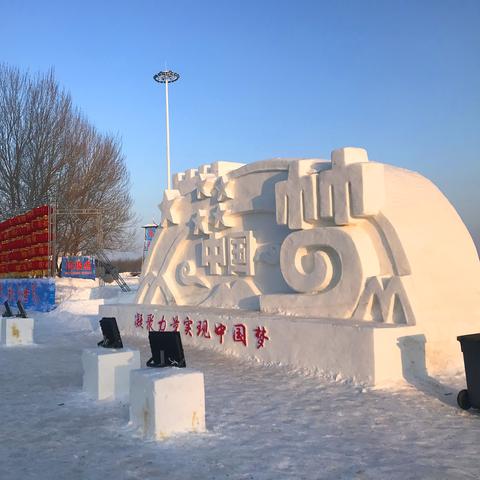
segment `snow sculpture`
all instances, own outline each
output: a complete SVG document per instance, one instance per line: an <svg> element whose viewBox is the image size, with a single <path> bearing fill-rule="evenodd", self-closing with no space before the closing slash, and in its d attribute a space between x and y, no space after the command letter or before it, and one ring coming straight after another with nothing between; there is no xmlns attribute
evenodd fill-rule
<svg viewBox="0 0 480 480"><path fill-rule="evenodd" d="M478 299L478 260L472 241L456 213L442 194L426 179L415 173L369 161L365 150L358 148L344 148L333 152L331 163L320 160L270 160L243 166L223 162L177 175L174 180L175 189L166 191L161 206L162 222L147 260L137 299L137 303L224 306L243 305L266 312L372 321L413 325L432 313L455 320L458 308L451 300L452 293L466 305L473 305ZM271 251L279 251L266 262L264 257Z"/></svg>
<svg viewBox="0 0 480 480"><path fill-rule="evenodd" d="M417 173L370 161L364 149L348 147L333 151L331 161L316 159L285 160L276 159L245 165L220 162L176 175L173 182L174 189L166 191L161 206L162 220L147 257L136 300L138 306L164 306L227 309L258 311L274 325L282 315L318 319L319 325L328 320L335 330L341 326L362 329L369 325L380 335L387 335L385 327L398 328L393 341L409 327L408 335L423 335L428 365L442 369L454 353L461 363L455 336L477 330L480 317L480 267L476 250L466 228L450 203L431 182Z"/></svg>

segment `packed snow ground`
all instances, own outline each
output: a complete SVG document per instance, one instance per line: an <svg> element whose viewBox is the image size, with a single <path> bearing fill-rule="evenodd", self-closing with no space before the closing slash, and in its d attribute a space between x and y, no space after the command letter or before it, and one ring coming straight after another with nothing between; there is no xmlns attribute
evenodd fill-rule
<svg viewBox="0 0 480 480"><path fill-rule="evenodd" d="M462 376L440 383L417 381L388 390L371 389L274 366L265 366L190 347L185 348L187 365L205 372L208 433L178 436L158 443L140 439L128 425L128 405L120 402L93 402L82 393L81 349L94 346L101 337L98 330L98 304L105 302L129 301L131 294L117 293L117 287L92 288L93 281L61 280L57 288L60 302L56 310L47 314L36 314L35 347L0 348L0 480L49 480L166 479L171 480L212 479L464 479L480 477L479 441L480 437L480 415L475 411L465 412L456 407L456 392L465 386ZM140 349L143 363L149 358L148 340L126 337L123 343Z"/></svg>

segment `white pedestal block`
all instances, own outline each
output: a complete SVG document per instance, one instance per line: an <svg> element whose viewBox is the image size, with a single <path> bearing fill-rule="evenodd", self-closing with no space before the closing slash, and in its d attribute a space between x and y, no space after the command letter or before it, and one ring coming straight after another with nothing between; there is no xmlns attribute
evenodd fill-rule
<svg viewBox="0 0 480 480"><path fill-rule="evenodd" d="M97 400L103 400L128 399L129 393L129 381L130 371L136 369L140 369L140 355L139 351L126 348L120 349L107 349L99 347L99 348L84 349L82 355L82 362L84 371L83 380L83 391Z"/></svg>
<svg viewBox="0 0 480 480"><path fill-rule="evenodd" d="M33 340L34 318L9 317L1 318L1 337L0 335L1 343L7 346L28 345L33 344Z"/></svg>
<svg viewBox="0 0 480 480"><path fill-rule="evenodd" d="M134 427L140 430L145 438L157 440L162 440L173 434L189 432L202 432L206 431L205 422L205 404L204 381L203 373L187 368L149 368L132 371L130 381L130 420Z"/></svg>

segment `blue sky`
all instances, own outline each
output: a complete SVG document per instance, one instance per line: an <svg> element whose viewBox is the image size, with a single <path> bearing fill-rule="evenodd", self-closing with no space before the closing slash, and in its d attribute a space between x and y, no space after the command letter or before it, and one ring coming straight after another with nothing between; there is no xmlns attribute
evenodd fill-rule
<svg viewBox="0 0 480 480"><path fill-rule="evenodd" d="M152 80L153 74L167 67L179 72L182 78L170 88L172 171L180 171L217 160L248 162L274 157L330 157L331 150L348 145L365 147L372 159L418 171L434 181L452 201L480 245L480 0L352 1L226 1L67 1L0 0L0 60L34 72L54 68L59 82L71 93L75 103L100 130L119 135L131 174L135 208L142 221L159 220L158 204L166 185L164 95L163 88Z"/></svg>

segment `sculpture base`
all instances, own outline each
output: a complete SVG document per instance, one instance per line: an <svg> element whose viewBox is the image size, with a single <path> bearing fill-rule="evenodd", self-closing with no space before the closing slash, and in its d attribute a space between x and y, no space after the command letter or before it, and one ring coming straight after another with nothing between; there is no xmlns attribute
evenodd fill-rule
<svg viewBox="0 0 480 480"><path fill-rule="evenodd" d="M0 320L0 343L7 346L31 345L33 342L34 318L10 317L2 317Z"/></svg>
<svg viewBox="0 0 480 480"><path fill-rule="evenodd" d="M129 378L131 370L140 368L140 355L139 351L126 348L120 349L108 349L100 348L96 348L84 349L82 353L83 375L83 391L96 400L109 400L128 399L129 395Z"/></svg>
<svg viewBox="0 0 480 480"><path fill-rule="evenodd" d="M381 385L402 380L410 375L429 375L463 368L461 352L455 337L427 342L424 334L418 326L407 326L370 322L357 322L350 320L343 320L278 316L250 311L178 306L168 306L136 304L100 305L100 316L115 316L123 335L139 335L147 337L149 329L170 331L177 325L184 344L190 344L211 348L224 353L255 359L263 362L280 364L342 378L369 385Z"/></svg>
<svg viewBox="0 0 480 480"><path fill-rule="evenodd" d="M205 431L205 405L204 378L202 373L188 368L165 367L167 368L146 368L132 371L130 382L130 421L133 427L141 431L144 438L155 440L162 440L174 434Z"/></svg>

